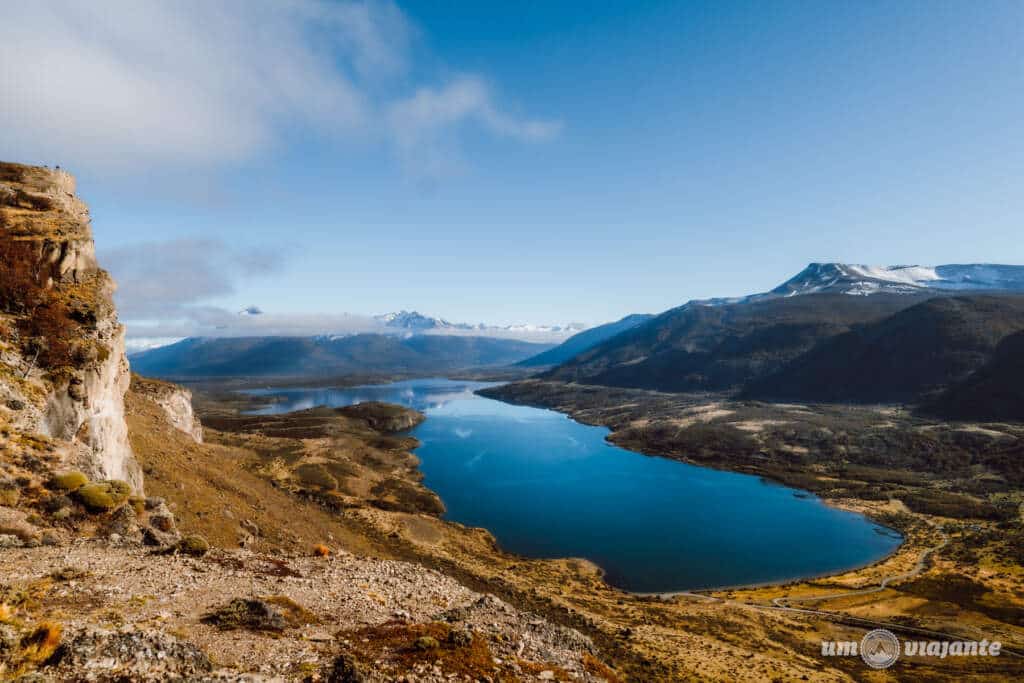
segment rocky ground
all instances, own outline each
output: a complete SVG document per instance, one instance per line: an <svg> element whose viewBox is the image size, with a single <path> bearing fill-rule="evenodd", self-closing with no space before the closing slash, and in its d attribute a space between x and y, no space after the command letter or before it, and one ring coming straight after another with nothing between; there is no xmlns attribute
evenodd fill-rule
<svg viewBox="0 0 1024 683"><path fill-rule="evenodd" d="M502 552L488 532L452 524L413 503L420 494L385 501L372 486L357 490L344 478L327 487L294 476L302 464L349 463L356 479L405 479L408 493L421 490L410 442L369 428L403 428L418 418L393 409L301 413L271 419L236 416L237 406L203 404L218 428L204 427L202 443L148 391L130 391L125 404L132 447L145 473L148 498L91 513L74 494L59 506L47 505L54 482L28 470L10 477L21 482L18 514L10 518L2 590L6 675L36 670L53 679L80 680L84 671L97 680L152 678L277 680L482 680L857 680L866 673L859 658L820 658L821 639L858 639L867 628L848 623L851 616L899 625L917 624L966 637L997 634L1009 648L1024 648L1024 635L1014 610L1021 605L1020 573L999 550L998 521L940 519L951 543L926 559L925 573L867 595L842 595L909 571L938 544L939 534L929 518L896 502L837 498L833 502L900 522L909 540L895 555L872 567L835 577L747 591L657 597L631 595L606 585L595 565L579 560L529 560ZM1008 656L986 662L905 660L874 678L1007 680L1021 673L1020 660ZM198 533L214 547L207 554L193 557L179 539ZM786 611L776 600L829 597L801 606L813 612ZM686 419L724 409L687 407ZM46 455L44 442L25 463ZM138 545L148 535L158 545ZM285 467L267 467L281 457Z"/></svg>
<svg viewBox="0 0 1024 683"><path fill-rule="evenodd" d="M438 681L461 680L604 680L593 643L581 634L516 609L501 600L469 590L448 576L410 563L358 557L342 551L320 557L214 550L201 557L156 554L138 545L82 539L66 546L11 549L5 555L7 585L23 591L8 619L27 619L61 625L61 643L39 671L48 676L102 680L188 678L295 680L377 680Z"/></svg>

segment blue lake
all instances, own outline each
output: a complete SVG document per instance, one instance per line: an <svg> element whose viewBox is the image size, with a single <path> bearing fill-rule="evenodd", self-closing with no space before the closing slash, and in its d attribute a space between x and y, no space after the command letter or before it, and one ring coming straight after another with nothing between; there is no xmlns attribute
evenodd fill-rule
<svg viewBox="0 0 1024 683"><path fill-rule="evenodd" d="M411 433L423 443L417 450L426 485L438 493L447 507L446 519L490 530L504 549L529 557L584 557L604 568L608 583L634 592L660 592L755 584L831 573L869 563L894 551L902 541L898 534L856 514L830 508L814 496L752 476L720 471L633 453L605 442L608 429L582 425L554 411L512 405L474 395L474 390L491 385L476 382L429 379L341 389L276 389L251 392L280 397L280 401L259 412L278 413L323 405L338 406L373 400L402 404L425 412L429 418Z"/></svg>

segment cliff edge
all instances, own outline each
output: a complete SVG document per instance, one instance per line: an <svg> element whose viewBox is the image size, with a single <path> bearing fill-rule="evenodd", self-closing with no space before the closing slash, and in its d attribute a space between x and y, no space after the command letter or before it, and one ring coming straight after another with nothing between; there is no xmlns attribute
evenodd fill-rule
<svg viewBox="0 0 1024 683"><path fill-rule="evenodd" d="M115 282L97 265L88 209L75 193L75 179L65 171L0 162L0 423L13 434L30 434L49 440L51 467L80 470L92 478L126 481L135 492L142 492L143 476L129 445L124 415L124 396L130 380L124 345L124 329L118 320L112 297ZM15 447L11 439L4 438L5 451Z"/></svg>

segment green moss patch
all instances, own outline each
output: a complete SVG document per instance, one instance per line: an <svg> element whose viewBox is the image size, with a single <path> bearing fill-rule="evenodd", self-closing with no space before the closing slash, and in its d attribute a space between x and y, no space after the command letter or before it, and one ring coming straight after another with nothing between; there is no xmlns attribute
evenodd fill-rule
<svg viewBox="0 0 1024 683"><path fill-rule="evenodd" d="M131 488L127 483L119 480L111 480L85 484L74 491L75 498L85 506L89 511L98 513L110 511L125 503L131 494Z"/></svg>
<svg viewBox="0 0 1024 683"><path fill-rule="evenodd" d="M71 492L76 490L89 483L88 477L80 471L69 471L55 475L53 482L53 486L58 490Z"/></svg>
<svg viewBox="0 0 1024 683"><path fill-rule="evenodd" d="M194 556L203 556L209 551L210 546L207 540L201 536L197 535L190 535L183 538L177 546L177 550L182 553Z"/></svg>

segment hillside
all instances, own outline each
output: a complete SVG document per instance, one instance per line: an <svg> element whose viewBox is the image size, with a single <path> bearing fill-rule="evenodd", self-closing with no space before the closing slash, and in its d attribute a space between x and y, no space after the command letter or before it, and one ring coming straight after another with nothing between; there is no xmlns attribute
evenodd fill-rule
<svg viewBox="0 0 1024 683"><path fill-rule="evenodd" d="M134 354L131 359L133 368L141 374L168 378L301 377L373 372L390 373L438 373L471 368L507 366L547 349L551 346L500 338L437 335L417 335L404 338L389 335L362 334L342 337L283 337L189 338L171 345Z"/></svg>
<svg viewBox="0 0 1024 683"><path fill-rule="evenodd" d="M934 402L926 407L924 411L951 419L962 420L1024 421L1024 330L1006 337L1000 342L991 359L967 378L951 387Z"/></svg>
<svg viewBox="0 0 1024 683"><path fill-rule="evenodd" d="M1003 338L1024 328L1024 296L1005 295L936 298L916 305L878 322L862 326L823 342L779 371L752 383L740 395L745 398L830 402L883 403L919 401L954 383L961 381L987 362Z"/></svg>
<svg viewBox="0 0 1024 683"><path fill-rule="evenodd" d="M876 321L921 301L922 295L900 295L880 294L869 297L856 297L843 294L818 294L721 305L688 304L664 313L581 354L546 374L547 379L621 387L645 388L666 391L718 391L736 389L752 381L776 372L823 340L850 331L853 326Z"/></svg>
<svg viewBox="0 0 1024 683"><path fill-rule="evenodd" d="M250 420L227 408L210 421L232 431L204 430L192 409L191 392L168 383L130 375L124 352L124 332L111 299L114 283L96 262L87 210L67 172L0 163L0 565L0 679L61 681L266 680L391 680L514 679L542 672L594 683L613 679L590 637L461 584L454 576L394 557L420 559L369 521L377 511L388 524L409 513L422 530L434 523L450 533L470 536L486 553L494 542L436 520L444 506L421 482L411 438L391 435L423 418L401 407L378 404ZM410 354L440 353L474 362L503 358L509 347L468 339L451 346L430 339L407 346ZM517 359L537 351L527 345Z"/></svg>
<svg viewBox="0 0 1024 683"><path fill-rule="evenodd" d="M650 314L632 314L614 322L590 328L571 337L556 347L543 352L519 362L518 365L524 367L538 367L556 365L566 362L581 353L621 333L634 328L654 317Z"/></svg>

